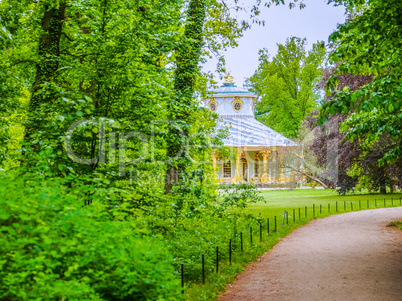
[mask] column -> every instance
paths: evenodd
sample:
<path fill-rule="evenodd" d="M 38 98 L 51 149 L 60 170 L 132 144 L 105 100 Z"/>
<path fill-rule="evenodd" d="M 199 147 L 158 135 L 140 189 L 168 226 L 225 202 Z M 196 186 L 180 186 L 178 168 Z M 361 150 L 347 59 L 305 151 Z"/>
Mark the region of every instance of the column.
<path fill-rule="evenodd" d="M 262 151 L 260 152 L 263 158 L 263 173 L 261 179 L 261 183 L 267 183 L 269 182 L 268 171 L 268 160 L 270 155 L 270 151 Z"/>
<path fill-rule="evenodd" d="M 237 183 L 241 183 L 243 180 L 240 171 L 241 171 L 241 167 L 240 160 L 243 154 L 243 152 L 238 150 L 236 160 L 236 175 L 234 179 L 234 182 Z"/>
<path fill-rule="evenodd" d="M 283 153 L 280 152 L 279 154 L 280 164 L 280 171 L 279 182 L 282 183 L 285 181 L 284 174 L 283 156 Z"/>

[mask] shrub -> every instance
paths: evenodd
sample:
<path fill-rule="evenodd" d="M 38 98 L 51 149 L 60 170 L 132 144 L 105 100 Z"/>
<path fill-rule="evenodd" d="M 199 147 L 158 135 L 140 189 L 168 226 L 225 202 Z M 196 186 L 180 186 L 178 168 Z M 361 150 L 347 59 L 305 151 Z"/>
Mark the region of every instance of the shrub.
<path fill-rule="evenodd" d="M 258 202 L 263 202 L 264 200 L 256 189 L 256 185 L 252 183 L 242 183 L 238 184 L 231 184 L 229 185 L 225 184 L 221 184 L 218 186 L 221 191 L 221 198 L 219 206 L 221 210 L 225 210 L 228 208 L 246 208 L 250 204 Z"/>
<path fill-rule="evenodd" d="M 112 221 L 101 203 L 94 201 L 91 206 L 82 206 L 85 202 L 65 189 L 60 183 L 25 184 L 22 180 L 0 180 L 0 300 L 173 300 L 181 298 L 179 281 L 174 275 L 173 267 L 168 262 L 172 260 L 156 240 L 145 236 L 141 237 L 140 233 L 128 221 Z"/>

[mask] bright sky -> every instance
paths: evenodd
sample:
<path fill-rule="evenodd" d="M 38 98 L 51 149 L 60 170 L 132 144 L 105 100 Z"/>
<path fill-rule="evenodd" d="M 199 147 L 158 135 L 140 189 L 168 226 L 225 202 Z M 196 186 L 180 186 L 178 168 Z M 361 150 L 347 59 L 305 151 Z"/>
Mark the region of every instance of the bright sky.
<path fill-rule="evenodd" d="M 326 4 L 327 0 L 305 0 L 306 8 L 301 10 L 297 8 L 291 10 L 286 6 L 274 6 L 263 9 L 260 19 L 265 20 L 265 27 L 256 25 L 250 30 L 246 31 L 244 35 L 239 41 L 239 45 L 237 48 L 228 50 L 225 56 L 227 69 L 233 76 L 237 85 L 242 86 L 246 78 L 251 76 L 258 67 L 258 51 L 263 48 L 267 48 L 271 56 L 275 55 L 277 51 L 277 43 L 283 44 L 289 36 L 296 36 L 302 38 L 307 38 L 308 46 L 308 51 L 312 44 L 318 41 L 323 41 L 327 43 L 329 35 L 336 29 L 337 24 L 345 22 L 345 11 L 344 7 L 335 7 Z M 203 66 L 203 71 L 214 71 L 216 67 L 216 60 L 211 60 Z M 215 72 L 215 79 L 220 83 L 219 75 Z"/>

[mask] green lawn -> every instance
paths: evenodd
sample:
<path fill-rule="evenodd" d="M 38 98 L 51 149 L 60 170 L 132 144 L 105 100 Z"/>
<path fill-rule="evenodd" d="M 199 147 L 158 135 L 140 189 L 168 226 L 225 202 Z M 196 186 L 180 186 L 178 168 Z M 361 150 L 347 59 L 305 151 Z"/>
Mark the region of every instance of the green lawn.
<path fill-rule="evenodd" d="M 338 208 L 338 213 L 349 212 L 358 210 L 370 209 L 395 206 L 400 206 L 402 203 L 402 193 L 396 193 L 383 195 L 379 194 L 357 193 L 352 195 L 338 196 L 337 193 L 331 190 L 315 189 L 300 189 L 296 190 L 263 190 L 261 193 L 267 202 L 265 203 L 262 202 L 249 206 L 247 210 L 251 213 L 266 217 L 272 218 L 276 215 L 277 217 L 282 216 L 285 210 L 289 212 L 289 219 L 293 214 L 293 209 L 295 209 L 296 221 L 300 218 L 298 212 L 300 207 L 301 218 L 305 218 L 305 208 L 307 205 L 307 216 L 310 220 L 313 216 L 313 205 L 315 205 L 315 217 L 320 217 L 327 216 L 331 214 L 337 213 L 336 208 Z M 320 211 L 320 204 L 321 206 L 321 214 Z M 385 198 L 385 207 L 384 205 Z"/>

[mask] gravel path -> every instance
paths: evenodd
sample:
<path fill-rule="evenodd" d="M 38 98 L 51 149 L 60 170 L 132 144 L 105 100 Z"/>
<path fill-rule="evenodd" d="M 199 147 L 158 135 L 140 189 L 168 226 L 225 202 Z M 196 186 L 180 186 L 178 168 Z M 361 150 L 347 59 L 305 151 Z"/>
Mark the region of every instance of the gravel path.
<path fill-rule="evenodd" d="M 386 227 L 391 220 L 402 220 L 402 207 L 398 207 L 347 213 L 315 220 L 293 232 L 276 245 L 272 250 L 266 253 L 256 262 L 249 265 L 246 270 L 238 276 L 236 281 L 227 287 L 227 291 L 221 295 L 220 301 L 237 300 L 245 301 L 252 300 L 359 300 L 402 300 L 402 230 L 398 230 L 394 227 Z"/>

